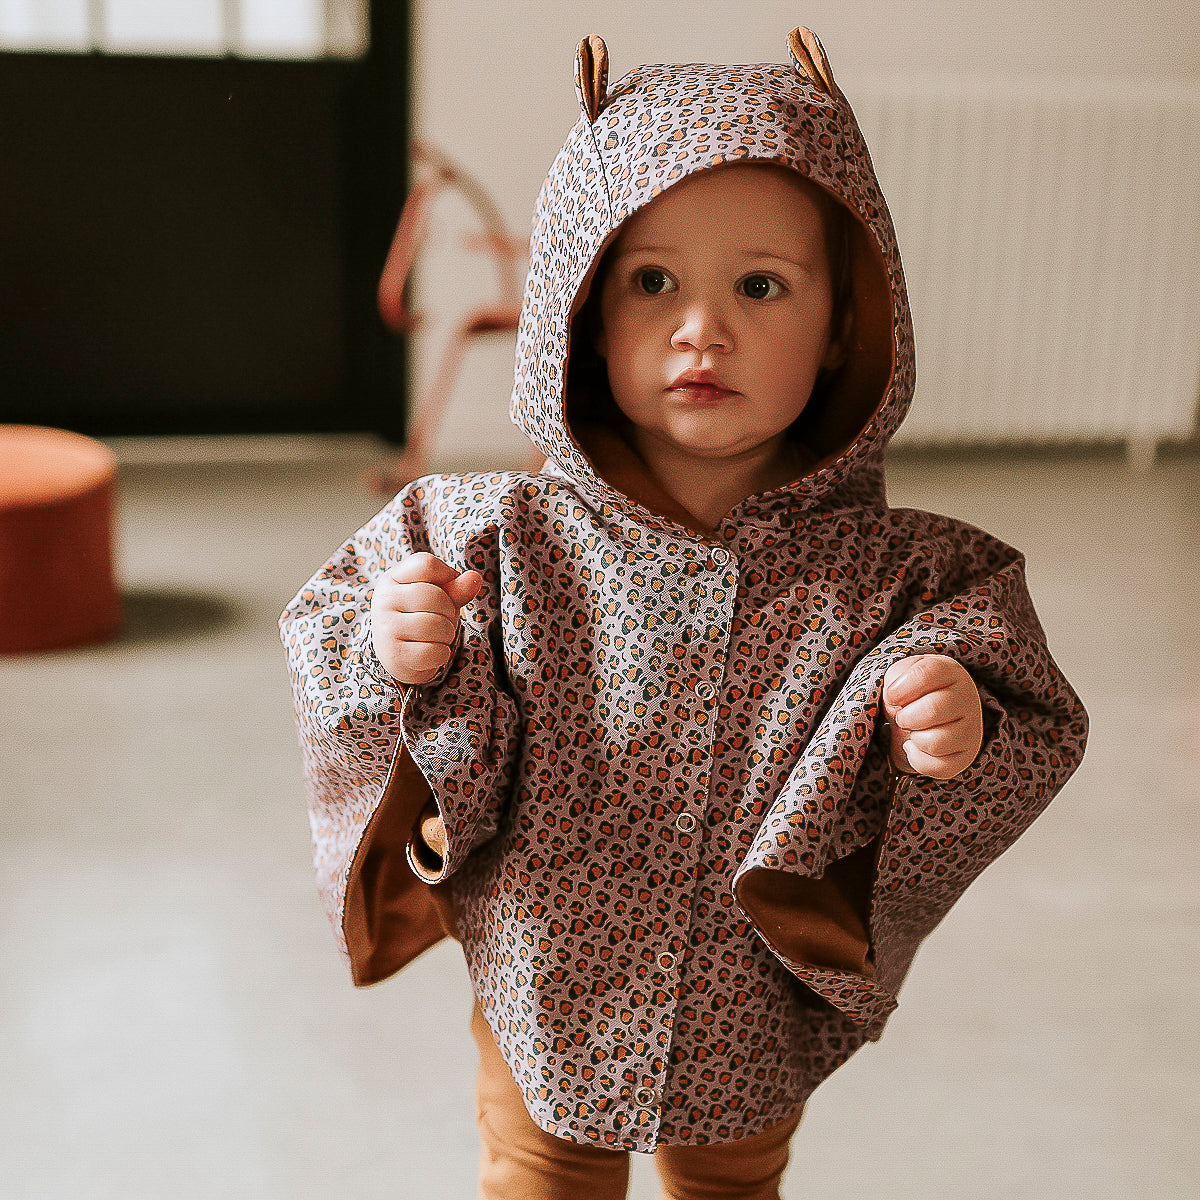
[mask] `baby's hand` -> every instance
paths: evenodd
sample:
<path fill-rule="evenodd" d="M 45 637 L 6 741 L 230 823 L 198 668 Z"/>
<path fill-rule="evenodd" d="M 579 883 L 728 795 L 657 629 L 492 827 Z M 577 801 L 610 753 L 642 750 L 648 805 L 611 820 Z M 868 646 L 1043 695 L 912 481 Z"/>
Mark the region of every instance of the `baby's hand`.
<path fill-rule="evenodd" d="M 897 770 L 945 780 L 958 775 L 973 762 L 981 747 L 983 733 L 982 708 L 978 690 L 967 670 L 951 658 L 933 654 L 909 657 L 891 665 L 883 679 L 883 711 L 891 729 L 891 761 Z"/>
<path fill-rule="evenodd" d="M 462 607 L 477 596 L 482 586 L 482 578 L 478 571 L 459 572 L 431 554 L 422 552 L 407 557 L 386 572 L 376 583 L 371 607 L 373 644 L 379 662 L 401 684 L 420 684 L 432 679 L 448 660 L 457 633 Z"/>

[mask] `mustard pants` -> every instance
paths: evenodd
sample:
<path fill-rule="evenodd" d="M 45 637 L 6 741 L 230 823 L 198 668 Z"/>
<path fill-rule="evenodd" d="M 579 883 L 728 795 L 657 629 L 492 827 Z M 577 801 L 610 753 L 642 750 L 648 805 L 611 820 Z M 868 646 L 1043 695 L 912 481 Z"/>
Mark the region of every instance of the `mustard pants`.
<path fill-rule="evenodd" d="M 626 1200 L 629 1174 L 629 1154 L 557 1139 L 539 1128 L 528 1115 L 521 1094 L 497 1046 L 479 1006 L 475 1007 L 470 1024 L 481 1055 L 477 1087 L 477 1116 L 481 1140 L 479 1200 Z M 800 1121 L 800 1112 L 759 1134 L 717 1146 L 662 1146 L 654 1155 L 662 1186 L 662 1200 L 779 1200 L 779 1183 L 788 1161 L 790 1140 Z"/>

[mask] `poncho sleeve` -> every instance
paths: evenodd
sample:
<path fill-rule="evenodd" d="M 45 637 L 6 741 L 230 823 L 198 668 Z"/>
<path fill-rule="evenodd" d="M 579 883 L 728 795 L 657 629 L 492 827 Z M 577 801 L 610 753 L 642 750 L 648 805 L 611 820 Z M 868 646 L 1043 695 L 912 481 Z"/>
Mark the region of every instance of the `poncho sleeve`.
<path fill-rule="evenodd" d="M 887 635 L 860 660 L 833 702 L 760 828 L 734 880 L 735 895 L 771 949 L 806 986 L 876 1038 L 896 1003 L 896 994 L 922 940 L 938 925 L 969 884 L 1026 830 L 1070 776 L 1082 757 L 1087 731 L 1086 713 L 1052 658 L 1026 588 L 1022 556 L 981 532 L 960 524 L 910 568 L 910 587 Z M 918 654 L 946 654 L 966 666 L 979 688 L 984 712 L 984 741 L 978 756 L 964 772 L 949 781 L 893 773 L 877 733 L 884 674 L 893 662 Z M 868 854 L 864 920 L 870 942 L 867 969 L 852 971 L 806 961 L 811 897 L 829 893 L 815 884 L 836 874 L 839 863 Z"/>
<path fill-rule="evenodd" d="M 447 830 L 448 850 L 439 883 L 450 877 L 473 848 L 493 835 L 508 794 L 519 745 L 517 710 L 491 636 L 498 619 L 500 585 L 491 489 L 450 476 L 417 480 L 356 534 L 301 590 L 281 616 L 281 634 L 287 653 L 301 747 L 319 891 L 356 984 L 378 982 L 455 929 L 448 889 L 414 873 L 409 853 L 422 812 L 433 800 Z M 431 552 L 459 570 L 480 570 L 484 580 L 482 592 L 465 612 L 450 660 L 435 679 L 419 687 L 401 687 L 382 669 L 371 648 L 370 605 L 376 578 L 402 558 L 421 551 Z"/>

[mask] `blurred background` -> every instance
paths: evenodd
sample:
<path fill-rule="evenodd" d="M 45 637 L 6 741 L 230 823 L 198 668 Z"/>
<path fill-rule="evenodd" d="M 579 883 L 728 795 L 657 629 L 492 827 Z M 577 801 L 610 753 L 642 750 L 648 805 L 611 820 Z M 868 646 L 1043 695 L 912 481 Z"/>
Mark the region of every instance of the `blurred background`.
<path fill-rule="evenodd" d="M 780 61 L 795 23 L 815 28 L 862 123 L 897 225 L 914 307 L 918 398 L 890 462 L 891 499 L 975 521 L 1022 549 L 1051 646 L 1094 718 L 1089 756 L 1065 792 L 1013 851 L 979 881 L 920 955 L 887 1034 L 820 1089 L 795 1142 L 789 1197 L 1193 1197 L 1200 1173 L 1197 1017 L 1200 754 L 1200 466 L 1195 423 L 1200 381 L 1200 10 L 1193 3 L 809 3 L 515 3 L 467 7 L 417 0 L 0 0 L 0 422 L 57 426 L 101 439 L 117 458 L 116 563 L 126 616 L 116 640 L 67 652 L 0 656 L 0 1198 L 135 1197 L 471 1196 L 475 1167 L 469 986 L 453 946 L 441 945 L 392 982 L 355 993 L 316 902 L 286 676 L 273 622 L 282 606 L 407 470 L 521 466 L 529 450 L 507 419 L 513 339 L 505 320 L 538 187 L 578 110 L 572 79 L 574 46 L 589 31 L 607 39 L 613 80 L 641 61 Z M 447 155 L 463 185 L 430 190 L 409 299 L 377 294 L 407 192 L 437 175 Z M 654 1196 L 652 1163 L 638 1161 L 632 1197 Z M 37 591 L 38 562 L 2 582 Z"/>

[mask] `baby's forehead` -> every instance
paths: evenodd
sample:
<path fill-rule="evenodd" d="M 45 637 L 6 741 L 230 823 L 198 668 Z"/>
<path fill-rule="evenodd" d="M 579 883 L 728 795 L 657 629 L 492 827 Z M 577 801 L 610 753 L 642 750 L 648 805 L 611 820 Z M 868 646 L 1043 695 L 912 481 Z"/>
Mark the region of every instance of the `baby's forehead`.
<path fill-rule="evenodd" d="M 828 222 L 829 208 L 837 203 L 825 190 L 789 166 L 777 162 L 756 160 L 722 165 L 697 172 L 668 187 L 628 216 L 616 232 L 609 246 L 614 252 L 647 239 L 698 231 L 708 225 L 724 233 L 733 221 L 738 229 L 774 232 L 790 238 L 806 232 L 821 234 Z"/>

